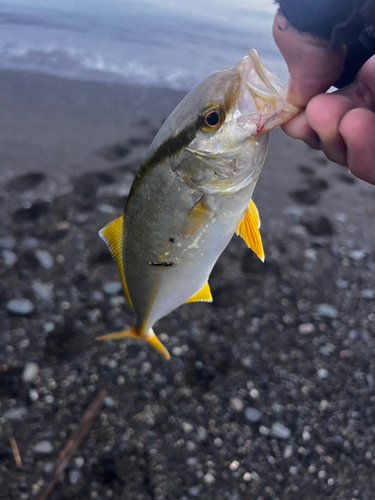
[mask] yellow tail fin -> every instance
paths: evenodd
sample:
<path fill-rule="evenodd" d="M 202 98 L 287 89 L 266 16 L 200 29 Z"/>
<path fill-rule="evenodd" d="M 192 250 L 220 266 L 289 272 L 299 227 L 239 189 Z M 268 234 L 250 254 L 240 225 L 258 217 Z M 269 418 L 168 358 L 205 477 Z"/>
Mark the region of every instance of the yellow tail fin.
<path fill-rule="evenodd" d="M 141 334 L 135 326 L 129 329 L 100 336 L 95 339 L 99 341 L 104 340 L 117 340 L 126 338 L 130 338 L 143 339 L 151 345 L 160 353 L 167 359 L 170 359 L 170 355 L 168 351 L 165 347 L 160 341 L 155 334 L 152 328 L 148 330 L 147 334 Z"/>

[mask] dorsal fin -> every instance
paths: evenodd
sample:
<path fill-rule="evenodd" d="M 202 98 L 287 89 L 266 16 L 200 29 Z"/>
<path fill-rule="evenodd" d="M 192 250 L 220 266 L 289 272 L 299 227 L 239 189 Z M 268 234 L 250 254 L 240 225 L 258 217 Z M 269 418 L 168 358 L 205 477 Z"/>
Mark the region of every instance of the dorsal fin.
<path fill-rule="evenodd" d="M 106 243 L 116 263 L 125 296 L 130 306 L 133 308 L 130 296 L 127 288 L 124 270 L 123 257 L 124 229 L 124 214 L 122 214 L 112 221 L 99 231 L 99 235 Z"/>
<path fill-rule="evenodd" d="M 212 302 L 212 297 L 210 289 L 208 282 L 206 282 L 204 286 L 196 293 L 188 299 L 185 303 L 188 303 L 197 301 Z"/>
<path fill-rule="evenodd" d="M 261 237 L 259 230 L 260 224 L 260 220 L 257 208 L 252 200 L 250 200 L 249 204 L 237 226 L 236 230 L 236 234 L 243 238 L 248 247 L 252 249 L 257 256 L 264 262 L 264 253 L 262 244 Z"/>

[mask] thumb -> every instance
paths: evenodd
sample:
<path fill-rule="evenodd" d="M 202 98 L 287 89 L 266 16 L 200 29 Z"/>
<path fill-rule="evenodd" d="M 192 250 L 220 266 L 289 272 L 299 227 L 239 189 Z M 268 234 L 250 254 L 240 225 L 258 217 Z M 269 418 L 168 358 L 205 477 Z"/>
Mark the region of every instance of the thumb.
<path fill-rule="evenodd" d="M 273 36 L 278 47 L 287 64 L 290 75 L 288 92 L 287 97 L 288 101 L 299 107 L 305 107 L 311 98 L 318 94 L 326 92 L 342 73 L 344 65 L 346 50 L 344 46 L 339 47 L 329 48 L 329 42 L 323 39 L 314 37 L 307 33 L 301 33 L 296 30 L 279 11 L 275 17 L 273 27 Z"/>

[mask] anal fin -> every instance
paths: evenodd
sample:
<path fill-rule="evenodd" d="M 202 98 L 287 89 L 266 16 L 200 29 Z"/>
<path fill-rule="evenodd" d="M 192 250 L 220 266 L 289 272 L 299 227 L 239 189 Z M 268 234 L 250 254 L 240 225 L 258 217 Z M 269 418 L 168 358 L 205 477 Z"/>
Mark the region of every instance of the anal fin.
<path fill-rule="evenodd" d="M 124 270 L 123 255 L 124 233 L 124 214 L 122 214 L 112 221 L 99 231 L 99 235 L 106 243 L 116 263 L 122 286 L 126 298 L 130 306 L 133 308 L 132 302 L 127 288 Z"/>
<path fill-rule="evenodd" d="M 236 234 L 243 238 L 248 247 L 252 249 L 257 256 L 264 262 L 264 252 L 260 232 L 259 233 L 260 221 L 258 211 L 253 201 L 250 200 L 249 204 L 237 226 L 236 230 Z"/>
<path fill-rule="evenodd" d="M 188 299 L 185 303 L 195 302 L 197 301 L 212 302 L 212 296 L 208 282 L 206 282 L 204 286 L 196 293 Z"/>

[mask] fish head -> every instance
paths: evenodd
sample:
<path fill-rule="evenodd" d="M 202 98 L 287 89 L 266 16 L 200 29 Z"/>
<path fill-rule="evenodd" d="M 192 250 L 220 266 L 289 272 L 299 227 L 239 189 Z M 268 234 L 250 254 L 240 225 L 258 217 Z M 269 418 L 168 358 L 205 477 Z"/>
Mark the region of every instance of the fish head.
<path fill-rule="evenodd" d="M 229 193 L 236 192 L 257 179 L 265 158 L 269 142 L 269 131 L 296 115 L 300 110 L 286 101 L 287 87 L 261 63 L 255 50 L 252 50 L 235 65 L 215 72 L 194 89 L 186 98 L 185 107 L 192 106 L 186 116 L 194 109 L 196 114 L 194 139 L 186 146 L 185 154 L 190 154 L 196 161 L 185 162 L 184 179 L 193 187 L 201 189 L 207 193 Z"/>

